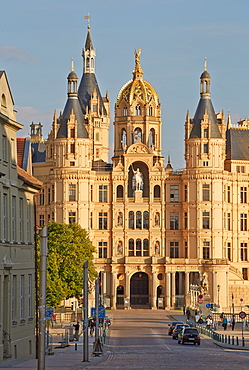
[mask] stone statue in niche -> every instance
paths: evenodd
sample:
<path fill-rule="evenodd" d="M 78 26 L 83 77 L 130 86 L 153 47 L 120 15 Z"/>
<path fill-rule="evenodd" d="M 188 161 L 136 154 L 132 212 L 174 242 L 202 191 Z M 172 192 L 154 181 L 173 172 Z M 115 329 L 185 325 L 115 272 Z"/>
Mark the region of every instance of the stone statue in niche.
<path fill-rule="evenodd" d="M 160 216 L 159 212 L 156 212 L 155 217 L 155 226 L 160 226 Z"/>
<path fill-rule="evenodd" d="M 160 245 L 159 241 L 156 241 L 155 244 L 155 255 L 159 255 L 160 253 Z"/>
<path fill-rule="evenodd" d="M 209 287 L 208 274 L 205 272 L 204 271 L 201 275 L 200 280 L 200 285 L 202 294 L 205 295 L 209 294 Z"/>
<path fill-rule="evenodd" d="M 120 239 L 118 242 L 117 249 L 118 255 L 122 255 L 123 253 L 123 243 Z"/>
<path fill-rule="evenodd" d="M 135 184 L 136 190 L 142 190 L 143 181 L 142 174 L 139 169 L 138 167 L 136 171 L 135 171 L 133 167 L 132 165 L 132 169 L 134 174 Z"/>
<path fill-rule="evenodd" d="M 118 226 L 122 226 L 123 224 L 123 216 L 122 212 L 119 212 L 118 215 Z"/>

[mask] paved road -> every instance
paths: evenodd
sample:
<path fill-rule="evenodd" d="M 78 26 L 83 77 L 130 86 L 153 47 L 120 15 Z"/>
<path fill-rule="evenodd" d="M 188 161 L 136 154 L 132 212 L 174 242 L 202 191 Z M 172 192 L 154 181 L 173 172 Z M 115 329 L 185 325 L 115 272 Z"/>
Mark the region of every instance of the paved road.
<path fill-rule="evenodd" d="M 201 369 L 214 369 L 239 370 L 248 369 L 249 359 L 249 352 L 245 351 L 228 351 L 214 345 L 211 339 L 201 336 L 201 346 L 189 345 L 180 345 L 167 334 L 168 328 L 168 323 L 173 320 L 169 312 L 165 311 L 139 310 L 116 310 L 111 313 L 112 321 L 108 346 L 105 347 L 108 352 L 107 360 L 97 364 L 98 369 L 182 369 L 186 370 Z"/>

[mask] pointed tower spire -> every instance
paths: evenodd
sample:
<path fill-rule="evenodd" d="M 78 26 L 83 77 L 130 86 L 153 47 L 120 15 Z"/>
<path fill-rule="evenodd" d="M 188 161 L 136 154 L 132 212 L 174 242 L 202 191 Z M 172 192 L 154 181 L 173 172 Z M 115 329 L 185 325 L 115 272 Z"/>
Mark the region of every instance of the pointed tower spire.
<path fill-rule="evenodd" d="M 90 16 L 86 16 L 85 19 L 88 19 L 88 29 L 87 36 L 86 40 L 85 47 L 82 52 L 83 62 L 83 72 L 86 73 L 95 73 L 95 59 L 96 55 L 93 45 L 90 32 Z"/>
<path fill-rule="evenodd" d="M 230 129 L 232 125 L 231 122 L 231 118 L 230 111 L 228 111 L 227 127 L 227 130 L 231 130 Z"/>

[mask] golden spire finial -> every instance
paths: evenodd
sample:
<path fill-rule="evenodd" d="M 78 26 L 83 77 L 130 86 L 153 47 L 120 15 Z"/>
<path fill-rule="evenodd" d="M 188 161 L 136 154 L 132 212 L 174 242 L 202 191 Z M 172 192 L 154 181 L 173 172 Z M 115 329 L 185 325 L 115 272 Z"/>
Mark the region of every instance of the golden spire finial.
<path fill-rule="evenodd" d="M 74 60 L 72 57 L 71 62 L 71 71 L 74 72 Z"/>
<path fill-rule="evenodd" d="M 204 61 L 204 71 L 207 71 L 207 59 L 205 56 Z"/>
<path fill-rule="evenodd" d="M 140 48 L 137 52 L 135 47 L 134 49 L 135 59 L 135 66 L 134 73 L 143 73 L 140 63 L 140 57 L 142 49 Z"/>
<path fill-rule="evenodd" d="M 91 18 L 88 12 L 88 16 L 84 16 L 84 19 L 88 19 L 88 30 L 90 30 L 90 18 Z"/>

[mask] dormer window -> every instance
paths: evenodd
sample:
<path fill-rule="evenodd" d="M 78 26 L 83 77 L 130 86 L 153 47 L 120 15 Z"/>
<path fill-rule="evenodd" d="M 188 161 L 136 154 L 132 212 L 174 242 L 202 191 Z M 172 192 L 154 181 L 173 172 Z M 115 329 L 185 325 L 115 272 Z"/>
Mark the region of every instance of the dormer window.
<path fill-rule="evenodd" d="M 153 114 L 153 110 L 151 106 L 149 108 L 149 116 L 152 116 Z"/>
<path fill-rule="evenodd" d="M 127 107 L 124 107 L 124 111 L 123 112 L 124 116 L 127 116 L 128 115 L 128 111 Z"/>
<path fill-rule="evenodd" d="M 208 129 L 206 128 L 204 129 L 203 130 L 203 136 L 204 138 L 208 138 Z"/>
<path fill-rule="evenodd" d="M 141 115 L 141 109 L 139 105 L 137 105 L 136 108 L 136 113 L 137 117 L 139 115 Z"/>

